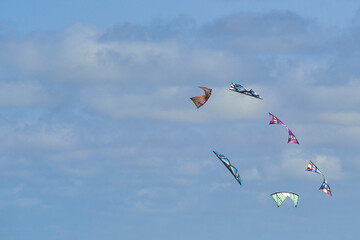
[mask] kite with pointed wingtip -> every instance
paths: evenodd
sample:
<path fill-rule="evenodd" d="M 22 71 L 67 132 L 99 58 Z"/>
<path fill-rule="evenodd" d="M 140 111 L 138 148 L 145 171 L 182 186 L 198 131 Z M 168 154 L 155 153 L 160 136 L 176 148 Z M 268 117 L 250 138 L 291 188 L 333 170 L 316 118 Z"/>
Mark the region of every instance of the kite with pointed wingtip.
<path fill-rule="evenodd" d="M 323 175 L 322 173 L 316 165 L 310 160 L 308 165 L 306 169 L 306 171 L 314 172 L 319 174 Z"/>
<path fill-rule="evenodd" d="M 269 125 L 272 124 L 280 124 L 286 127 L 287 127 L 282 121 L 275 116 L 269 112 L 269 114 L 270 120 Z"/>
<path fill-rule="evenodd" d="M 324 177 L 324 180 L 320 188 L 318 189 L 330 195 L 331 197 L 332 195 L 331 190 L 329 185 L 328 184 L 326 179 Z"/>
<path fill-rule="evenodd" d="M 205 93 L 205 95 L 197 96 L 189 98 L 193 101 L 197 108 L 199 108 L 203 105 L 204 105 L 211 95 L 212 89 L 211 89 L 204 87 L 198 87 L 201 88 Z"/>
<path fill-rule="evenodd" d="M 270 120 L 269 125 L 274 124 L 280 124 L 287 128 L 288 130 L 289 135 L 288 139 L 288 143 L 292 143 L 299 144 L 299 143 L 295 136 L 289 128 L 279 119 L 275 116 L 269 112 L 269 114 Z"/>
<path fill-rule="evenodd" d="M 295 136 L 288 127 L 289 136 L 288 139 L 288 143 L 294 143 L 299 144 L 299 143 Z"/>
<path fill-rule="evenodd" d="M 251 89 L 250 90 L 239 84 L 233 83 L 231 83 L 231 85 L 229 89 L 230 90 L 237 92 L 253 97 L 263 100 L 263 98 L 258 94 Z"/>
<path fill-rule="evenodd" d="M 317 173 L 322 175 L 324 179 L 322 184 L 320 188 L 318 189 L 332 196 L 332 194 L 330 188 L 324 175 L 315 164 L 311 161 L 309 161 L 309 163 L 306 169 L 304 170 Z"/>
<path fill-rule="evenodd" d="M 235 178 L 240 185 L 242 185 L 240 176 L 237 169 L 233 166 L 231 164 L 229 160 L 225 156 L 218 152 L 214 151 L 213 151 L 214 153 L 222 162 L 228 169 Z"/>
<path fill-rule="evenodd" d="M 299 195 L 291 192 L 277 192 L 270 195 L 274 200 L 277 205 L 278 208 L 288 196 L 294 203 L 295 207 L 297 207 Z"/>

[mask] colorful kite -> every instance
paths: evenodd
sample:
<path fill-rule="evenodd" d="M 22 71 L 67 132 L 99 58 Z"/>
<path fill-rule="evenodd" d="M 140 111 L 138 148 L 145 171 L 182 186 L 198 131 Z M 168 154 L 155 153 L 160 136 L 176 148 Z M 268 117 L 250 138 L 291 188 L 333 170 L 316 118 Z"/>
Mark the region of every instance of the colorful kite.
<path fill-rule="evenodd" d="M 320 174 L 324 176 L 317 166 L 310 160 L 308 165 L 306 169 L 306 171 L 314 172 Z"/>
<path fill-rule="evenodd" d="M 295 136 L 288 127 L 289 136 L 288 139 L 288 143 L 294 143 L 299 144 L 299 143 Z"/>
<path fill-rule="evenodd" d="M 327 182 L 325 178 L 324 179 L 324 180 L 320 188 L 318 189 L 330 195 L 331 197 L 332 195 L 330 187 Z"/>
<path fill-rule="evenodd" d="M 204 105 L 211 95 L 212 89 L 211 89 L 204 87 L 198 87 L 204 90 L 203 91 L 205 92 L 205 95 L 197 96 L 189 98 L 193 101 L 197 108 L 199 108 L 203 105 Z"/>
<path fill-rule="evenodd" d="M 282 121 L 275 116 L 269 112 L 269 114 L 270 120 L 269 125 L 272 124 L 280 124 L 286 127 L 287 127 Z"/>
<path fill-rule="evenodd" d="M 263 100 L 263 98 L 258 94 L 251 89 L 249 90 L 242 86 L 242 85 L 234 83 L 232 83 L 229 90 L 230 90 L 244 94 L 250 96 Z"/>
<path fill-rule="evenodd" d="M 228 169 L 232 174 L 238 182 L 241 186 L 242 185 L 240 176 L 237 169 L 233 166 L 231 164 L 229 160 L 225 156 L 218 152 L 214 151 L 213 151 L 214 153 L 222 162 Z"/>
<path fill-rule="evenodd" d="M 309 163 L 306 169 L 304 170 L 317 173 L 322 175 L 324 179 L 322 184 L 320 188 L 318 189 L 322 191 L 323 191 L 328 194 L 332 196 L 331 192 L 330 187 L 327 183 L 326 179 L 324 175 L 315 164 L 311 161 L 309 161 Z"/>
<path fill-rule="evenodd" d="M 270 120 L 269 125 L 274 124 L 280 124 L 284 126 L 288 129 L 289 135 L 288 139 L 288 143 L 292 143 L 299 144 L 299 143 L 295 136 L 289 128 L 279 119 L 275 116 L 269 112 L 269 114 Z"/>
<path fill-rule="evenodd" d="M 299 195 L 291 192 L 277 192 L 270 195 L 274 200 L 277 205 L 278 208 L 288 196 L 294 203 L 295 207 L 297 207 Z"/>

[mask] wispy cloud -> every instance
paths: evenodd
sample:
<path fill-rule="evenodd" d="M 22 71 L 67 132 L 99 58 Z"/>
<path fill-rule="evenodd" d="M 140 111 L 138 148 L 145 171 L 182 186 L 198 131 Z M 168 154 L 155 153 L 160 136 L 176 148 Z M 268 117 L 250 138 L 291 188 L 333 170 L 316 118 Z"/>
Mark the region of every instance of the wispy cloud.
<path fill-rule="evenodd" d="M 32 83 L 23 83 L 0 83 L 0 106 L 3 107 L 28 107 L 45 105 L 50 98 L 50 97 L 44 88 L 40 84 Z"/>
<path fill-rule="evenodd" d="M 39 199 L 35 198 L 20 198 L 16 199 L 15 203 L 20 207 L 24 208 L 33 207 L 41 204 L 41 201 Z"/>
<path fill-rule="evenodd" d="M 229 91 L 228 88 L 213 88 L 214 93 L 210 98 L 204 107 L 208 111 L 202 111 L 202 109 L 197 110 L 190 100 L 191 93 L 201 95 L 205 94 L 201 90 L 196 87 L 191 91 L 188 87 L 177 87 L 160 87 L 144 94 L 139 93 L 129 94 L 118 94 L 108 89 L 104 89 L 96 92 L 90 91 L 85 93 L 85 99 L 93 108 L 110 116 L 118 119 L 135 117 L 136 118 L 142 118 L 161 119 L 177 121 L 192 122 L 226 121 L 228 120 L 249 119 L 257 117 L 264 107 L 258 100 L 243 96 Z"/>
<path fill-rule="evenodd" d="M 309 179 L 309 173 L 305 171 L 307 165 L 310 160 L 314 162 L 319 168 L 328 178 L 335 179 L 344 179 L 347 175 L 344 170 L 341 162 L 339 158 L 334 156 L 330 156 L 325 154 L 313 154 L 309 152 L 302 150 L 285 150 L 283 154 L 282 158 L 272 164 L 272 166 L 268 166 L 265 170 L 266 176 L 272 179 L 281 179 L 285 177 L 298 178 L 305 179 Z"/>
<path fill-rule="evenodd" d="M 293 12 L 287 11 L 273 11 L 266 13 L 238 13 L 215 20 L 204 27 L 204 32 L 206 36 L 210 37 L 210 41 L 216 39 L 216 41 L 223 42 L 225 46 L 235 49 L 242 52 L 271 53 L 285 54 L 302 53 L 308 53 L 312 50 L 317 52 L 324 51 L 333 39 L 334 33 L 323 29 L 314 22 L 305 19 Z"/>
<path fill-rule="evenodd" d="M 351 177 L 345 172 L 344 172 L 341 161 L 339 158 L 332 156 L 321 155 L 317 155 L 314 160 L 314 164 L 315 162 L 320 169 L 320 165 L 321 166 L 321 170 L 325 176 L 329 178 L 336 179 L 342 179 L 347 177 Z"/>
<path fill-rule="evenodd" d="M 241 176 L 243 179 L 252 180 L 258 180 L 262 178 L 257 168 L 251 168 L 249 169 L 245 169 L 241 175 Z"/>
<path fill-rule="evenodd" d="M 141 214 L 162 214 L 176 211 L 185 213 L 198 207 L 211 208 L 206 199 L 210 194 L 216 203 L 230 201 L 239 204 L 236 194 L 244 194 L 249 208 L 266 206 L 269 196 L 268 189 L 247 190 L 250 185 L 264 186 L 270 182 L 291 181 L 297 188 L 310 174 L 304 171 L 309 160 L 313 160 L 330 181 L 342 182 L 356 175 L 352 166 L 357 166 L 358 157 L 357 143 L 360 135 L 358 110 L 360 86 L 356 60 L 357 48 L 343 46 L 339 41 L 353 46 L 358 38 L 357 27 L 351 28 L 345 34 L 327 29 L 293 12 L 276 11 L 265 13 L 238 13 L 220 18 L 203 26 L 198 26 L 185 19 L 158 25 L 146 25 L 125 23 L 103 28 L 86 25 L 75 25 L 59 32 L 39 33 L 24 37 L 8 37 L 0 40 L 0 70 L 4 72 L 0 85 L 0 135 L 2 155 L 0 173 L 11 202 L 19 208 L 39 207 L 52 196 L 58 206 L 84 198 L 93 200 L 85 202 L 98 211 L 121 216 L 120 222 L 127 221 L 129 212 L 137 217 Z M 247 186 L 241 189 L 231 175 L 212 153 L 215 148 L 230 156 Z M 280 125 L 268 131 L 268 111 L 276 115 L 289 126 L 300 141 L 300 145 L 287 144 L 287 130 Z M 233 92 L 228 89 L 232 81 L 253 89 L 264 97 L 263 101 Z M 213 88 L 213 94 L 204 106 L 197 110 L 189 98 L 204 94 L 198 86 Z M 237 190 L 231 196 L 219 194 L 222 190 L 231 191 L 234 186 Z M 273 138 L 278 133 L 282 138 Z"/>

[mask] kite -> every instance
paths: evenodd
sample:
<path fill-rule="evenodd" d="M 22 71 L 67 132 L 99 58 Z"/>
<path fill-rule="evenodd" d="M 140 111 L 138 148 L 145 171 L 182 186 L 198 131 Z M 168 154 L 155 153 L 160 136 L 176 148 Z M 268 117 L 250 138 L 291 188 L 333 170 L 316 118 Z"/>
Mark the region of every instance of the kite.
<path fill-rule="evenodd" d="M 286 127 L 287 127 L 282 121 L 275 116 L 269 112 L 269 114 L 270 120 L 269 125 L 272 124 L 280 124 Z"/>
<path fill-rule="evenodd" d="M 242 85 L 234 83 L 232 83 L 229 90 L 230 90 L 244 94 L 250 96 L 263 100 L 263 98 L 258 94 L 251 89 L 249 90 L 242 86 Z"/>
<path fill-rule="evenodd" d="M 277 192 L 270 195 L 274 200 L 277 205 L 278 208 L 288 196 L 294 203 L 295 207 L 297 207 L 299 195 L 291 192 Z"/>
<path fill-rule="evenodd" d="M 288 139 L 288 143 L 294 143 L 299 144 L 299 143 L 295 136 L 288 127 L 289 136 Z"/>
<path fill-rule="evenodd" d="M 222 162 L 228 169 L 232 174 L 238 182 L 241 186 L 242 185 L 240 176 L 237 169 L 233 166 L 231 164 L 229 160 L 225 156 L 218 152 L 214 151 L 213 151 L 214 153 Z"/>
<path fill-rule="evenodd" d="M 275 116 L 269 112 L 269 114 L 270 120 L 269 125 L 274 124 L 280 124 L 287 128 L 288 130 L 289 135 L 288 139 L 288 143 L 292 143 L 299 144 L 299 143 L 295 136 L 289 128 L 279 119 Z"/>
<path fill-rule="evenodd" d="M 331 197 L 332 195 L 330 187 L 327 182 L 325 178 L 324 179 L 324 180 L 320 188 L 318 189 L 330 195 Z"/>
<path fill-rule="evenodd" d="M 309 161 L 309 163 L 306 169 L 306 171 L 314 172 L 320 174 L 324 176 L 317 166 L 311 161 Z"/>
<path fill-rule="evenodd" d="M 205 95 L 197 96 L 189 98 L 193 101 L 197 108 L 199 108 L 203 105 L 204 105 L 211 95 L 212 89 L 211 89 L 204 87 L 198 87 L 201 88 L 205 93 Z"/>
<path fill-rule="evenodd" d="M 332 196 L 331 189 L 330 191 L 330 187 L 327 183 L 327 181 L 324 175 L 315 164 L 311 161 L 309 161 L 309 163 L 306 169 L 304 170 L 317 173 L 322 175 L 324 179 L 322 184 L 320 188 L 318 189 Z"/>

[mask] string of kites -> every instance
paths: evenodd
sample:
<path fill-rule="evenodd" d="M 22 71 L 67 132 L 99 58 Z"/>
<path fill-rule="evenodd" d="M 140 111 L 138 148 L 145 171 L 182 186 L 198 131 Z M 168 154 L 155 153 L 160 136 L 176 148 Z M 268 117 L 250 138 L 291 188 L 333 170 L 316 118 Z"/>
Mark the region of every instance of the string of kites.
<path fill-rule="evenodd" d="M 299 195 L 295 193 L 291 192 L 275 192 L 270 195 L 274 200 L 278 207 L 282 204 L 284 200 L 288 197 L 294 202 L 295 207 L 297 207 Z M 216 151 L 213 151 L 216 156 L 217 156 L 230 172 L 234 177 L 239 184 L 242 185 L 241 178 L 237 169 L 231 164 L 229 159 L 222 154 Z M 324 175 L 314 163 L 311 160 L 305 170 L 311 172 L 317 173 L 323 177 L 323 181 L 319 189 L 320 190 L 332 196 L 331 190 Z M 264 99 L 261 96 L 251 89 L 248 89 L 241 85 L 240 84 L 232 83 L 229 90 L 230 90 L 253 97 L 262 100 Z M 199 108 L 205 104 L 210 97 L 212 92 L 212 89 L 204 87 L 200 87 L 205 93 L 205 95 L 197 96 L 190 98 L 194 103 L 197 108 Z M 269 125 L 274 124 L 278 124 L 282 125 L 287 128 L 289 135 L 288 139 L 288 143 L 300 144 L 292 132 L 280 119 L 273 115 L 274 114 L 269 113 L 270 120 Z"/>

